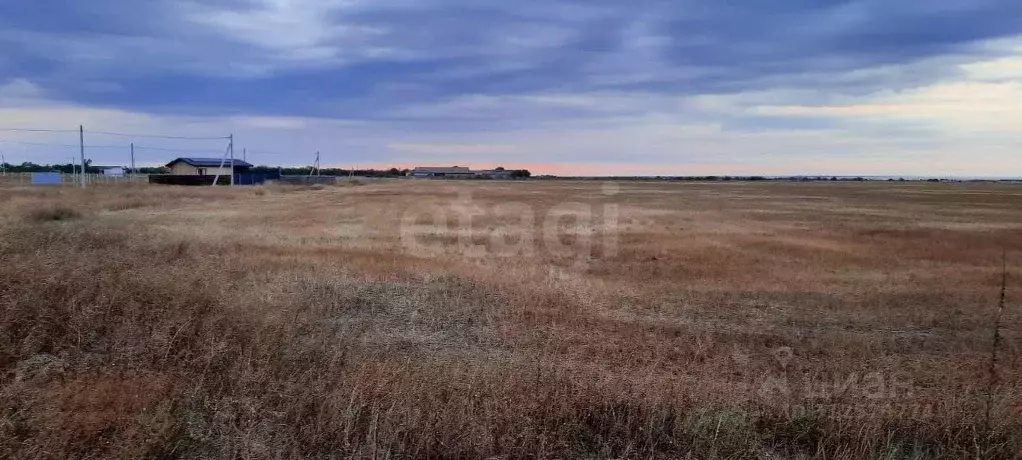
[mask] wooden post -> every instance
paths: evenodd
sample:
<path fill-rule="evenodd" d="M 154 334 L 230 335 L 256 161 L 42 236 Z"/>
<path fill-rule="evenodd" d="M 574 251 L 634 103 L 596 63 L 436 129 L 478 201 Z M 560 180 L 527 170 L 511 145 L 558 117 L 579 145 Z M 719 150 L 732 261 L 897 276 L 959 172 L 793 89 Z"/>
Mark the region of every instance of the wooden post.
<path fill-rule="evenodd" d="M 81 187 L 86 187 L 87 166 L 85 158 L 84 137 L 84 130 L 82 125 L 80 125 L 80 155 L 82 175 L 81 180 Z"/>

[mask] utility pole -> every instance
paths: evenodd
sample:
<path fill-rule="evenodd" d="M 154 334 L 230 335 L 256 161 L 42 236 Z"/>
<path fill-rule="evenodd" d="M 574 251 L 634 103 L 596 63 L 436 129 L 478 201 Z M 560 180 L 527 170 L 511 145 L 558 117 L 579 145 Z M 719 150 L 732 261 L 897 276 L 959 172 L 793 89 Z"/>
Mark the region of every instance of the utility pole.
<path fill-rule="evenodd" d="M 247 162 L 247 148 L 243 148 L 243 161 Z"/>
<path fill-rule="evenodd" d="M 316 152 L 316 159 L 312 168 L 310 171 L 309 177 L 312 177 L 314 173 L 318 176 L 319 176 L 320 163 L 320 152 Z"/>
<path fill-rule="evenodd" d="M 0 154 L 0 165 L 2 165 L 2 172 L 3 176 L 6 176 L 6 165 L 7 167 L 6 159 L 4 155 Z"/>
<path fill-rule="evenodd" d="M 230 185 L 233 186 L 235 185 L 235 172 L 234 165 L 235 161 L 234 159 L 233 140 L 233 132 L 229 137 L 229 145 L 231 164 L 231 176 Z"/>
<path fill-rule="evenodd" d="M 86 179 L 87 167 L 85 158 L 84 135 L 84 130 L 82 125 L 80 125 L 80 142 L 81 176 L 81 186 L 82 188 L 86 187 Z"/>
<path fill-rule="evenodd" d="M 136 174 L 135 167 L 135 157 L 134 146 L 133 141 L 130 145 L 131 162 L 130 163 L 130 173 L 132 180 Z"/>
<path fill-rule="evenodd" d="M 72 166 L 71 179 L 72 185 L 77 179 L 77 169 L 75 165 L 75 159 L 72 155 L 70 165 Z"/>
<path fill-rule="evenodd" d="M 218 182 L 227 160 L 230 153 L 232 160 L 232 167 L 231 165 L 232 173 L 232 183 L 233 181 L 233 134 L 231 134 L 228 139 L 229 139 L 229 144 L 227 149 L 224 154 L 219 167 L 217 169 L 217 173 L 214 178 L 212 186 L 217 186 Z"/>

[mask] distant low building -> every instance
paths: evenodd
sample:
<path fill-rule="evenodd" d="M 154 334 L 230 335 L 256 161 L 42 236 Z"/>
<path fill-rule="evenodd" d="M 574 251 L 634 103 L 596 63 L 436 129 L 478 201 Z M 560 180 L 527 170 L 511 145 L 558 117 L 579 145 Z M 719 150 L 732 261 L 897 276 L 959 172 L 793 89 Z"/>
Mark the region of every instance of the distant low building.
<path fill-rule="evenodd" d="M 102 171 L 103 175 L 108 176 L 119 177 L 123 177 L 125 173 L 124 168 L 115 166 L 113 167 L 100 167 Z"/>
<path fill-rule="evenodd" d="M 452 167 L 415 167 L 409 174 L 409 176 L 419 178 L 472 178 L 477 174 L 466 167 L 454 166 Z"/>
<path fill-rule="evenodd" d="M 166 165 L 169 170 L 171 175 L 219 176 L 231 176 L 231 159 L 226 160 L 214 158 L 178 158 Z M 234 159 L 233 162 L 235 175 L 247 172 L 253 165 L 241 160 Z"/>

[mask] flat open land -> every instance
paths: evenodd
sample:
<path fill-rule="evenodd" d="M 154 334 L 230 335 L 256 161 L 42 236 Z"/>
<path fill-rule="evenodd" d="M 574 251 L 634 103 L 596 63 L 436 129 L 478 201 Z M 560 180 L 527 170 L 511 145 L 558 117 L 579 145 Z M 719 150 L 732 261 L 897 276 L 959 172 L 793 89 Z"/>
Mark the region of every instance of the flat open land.
<path fill-rule="evenodd" d="M 39 188 L 0 184 L 0 458 L 118 457 L 211 458 L 1018 458 L 1022 445 L 1022 185 L 919 183 L 741 183 L 463 182 L 392 180 L 326 187 L 184 188 L 151 186 Z M 1002 253 L 1007 255 L 1007 280 L 995 362 L 991 358 L 1002 279 Z"/>

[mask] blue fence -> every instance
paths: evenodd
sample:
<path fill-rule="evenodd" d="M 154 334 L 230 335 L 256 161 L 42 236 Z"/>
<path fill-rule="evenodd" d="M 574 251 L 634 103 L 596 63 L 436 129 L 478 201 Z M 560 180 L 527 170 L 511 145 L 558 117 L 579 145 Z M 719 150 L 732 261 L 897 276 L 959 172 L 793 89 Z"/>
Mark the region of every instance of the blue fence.
<path fill-rule="evenodd" d="M 195 175 L 149 175 L 149 183 L 153 184 L 170 185 L 201 186 L 208 186 L 213 184 L 215 176 L 207 175 L 203 176 Z M 270 180 L 279 180 L 280 175 L 276 173 L 266 174 L 242 173 L 244 174 L 235 174 L 234 181 L 234 185 L 260 185 Z M 228 185 L 232 182 L 230 176 L 224 176 L 218 178 L 217 185 Z"/>
<path fill-rule="evenodd" d="M 60 185 L 62 182 L 61 173 L 57 172 L 34 172 L 31 177 L 31 183 L 35 185 Z"/>
<path fill-rule="evenodd" d="M 280 174 L 278 173 L 259 174 L 251 173 L 235 174 L 235 185 L 261 185 L 267 181 L 278 180 L 280 179 Z"/>

